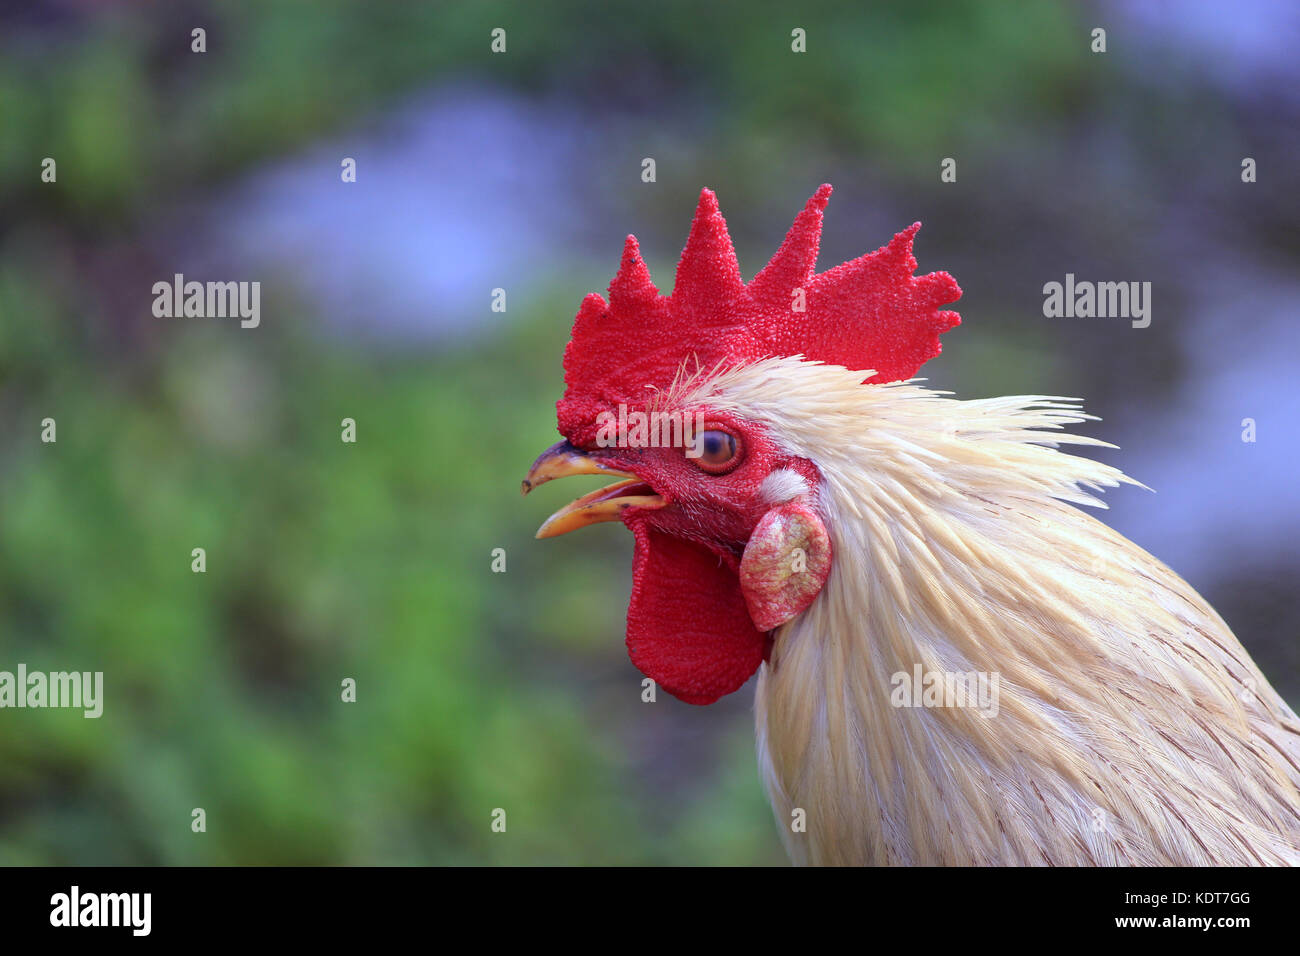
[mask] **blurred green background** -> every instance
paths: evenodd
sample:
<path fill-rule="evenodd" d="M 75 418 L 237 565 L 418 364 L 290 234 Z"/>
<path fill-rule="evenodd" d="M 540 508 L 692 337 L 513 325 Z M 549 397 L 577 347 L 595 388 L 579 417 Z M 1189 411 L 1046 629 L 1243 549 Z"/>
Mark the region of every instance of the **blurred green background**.
<path fill-rule="evenodd" d="M 1116 491 L 1108 519 L 1183 574 L 1219 608 L 1281 692 L 1299 700 L 1296 455 L 1297 132 L 1296 13 L 1287 4 L 1249 3 L 1245 19 L 1193 2 L 1173 24 L 1153 5 L 996 4 L 876 5 L 698 4 L 0 3 L 0 669 L 103 670 L 104 717 L 63 710 L 0 710 L 0 864 L 784 863 L 753 759 L 752 685 L 710 708 L 644 702 L 622 645 L 632 541 L 618 525 L 534 543 L 540 520 L 586 487 L 551 487 L 521 501 L 517 484 L 534 456 L 552 441 L 567 330 L 582 295 L 607 283 L 632 231 L 665 290 L 701 185 L 717 189 L 748 277 L 760 268 L 818 183 L 833 182 L 821 268 L 873 249 L 918 218 L 920 271 L 951 270 L 963 287 L 963 323 L 923 375 L 965 398 L 1017 392 L 1081 395 L 1104 420 L 1088 430 L 1125 447 L 1105 456 L 1159 492 Z M 1154 283 L 1153 326 L 1042 317 L 1042 285 L 1065 276 Z M 191 280 L 260 280 L 262 323 L 152 317 L 152 286 L 179 271 Z M 1108 29 L 1108 53 L 1089 52 L 1095 26 Z M 957 183 L 939 182 L 942 158 L 957 158 Z M 341 158 L 357 159 L 357 183 L 340 182 Z M 1244 156 L 1257 160 L 1259 183 L 1240 182 Z M 1258 419 L 1259 442 L 1240 441 L 1243 418 Z M 342 418 L 357 420 L 357 444 L 340 442 Z M 357 680 L 357 703 L 340 703 L 340 681 Z M 190 572 L 193 547 L 207 549 L 207 573 Z M 790 52 L 793 28 L 807 31 L 808 54 Z M 57 443 L 39 441 L 43 418 L 57 420 Z M 57 182 L 40 181 L 42 158 L 57 159 Z M 191 833 L 192 808 L 205 808 L 207 833 Z M 191 52 L 193 28 L 206 29 L 207 53 Z M 489 50 L 494 27 L 506 29 L 506 53 Z M 489 829 L 496 807 L 508 811 L 506 834 Z M 506 549 L 507 572 L 491 572 L 492 549 Z M 507 312 L 491 311 L 492 289 L 507 290 Z M 656 159 L 656 182 L 641 182 L 642 158 Z"/>

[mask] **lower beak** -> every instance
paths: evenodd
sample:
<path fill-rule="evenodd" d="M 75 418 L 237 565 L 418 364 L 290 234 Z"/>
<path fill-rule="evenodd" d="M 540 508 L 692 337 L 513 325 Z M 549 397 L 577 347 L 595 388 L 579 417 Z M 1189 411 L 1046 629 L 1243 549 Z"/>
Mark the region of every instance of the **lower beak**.
<path fill-rule="evenodd" d="M 554 537 L 592 524 L 618 520 L 627 509 L 635 507 L 651 509 L 664 507 L 665 501 L 644 482 L 632 473 L 606 467 L 567 442 L 560 442 L 543 452 L 533 464 L 521 487 L 521 493 L 526 494 L 538 485 L 556 478 L 574 475 L 601 474 L 621 477 L 626 479 L 584 495 L 552 514 L 537 531 L 536 538 Z"/>

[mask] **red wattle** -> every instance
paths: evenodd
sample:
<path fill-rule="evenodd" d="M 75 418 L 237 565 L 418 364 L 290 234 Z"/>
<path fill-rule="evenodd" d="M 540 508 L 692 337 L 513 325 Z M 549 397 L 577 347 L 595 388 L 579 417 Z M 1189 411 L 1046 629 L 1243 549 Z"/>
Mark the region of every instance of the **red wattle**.
<path fill-rule="evenodd" d="M 766 636 L 753 626 L 735 569 L 705 546 L 656 531 L 640 521 L 628 522 L 636 538 L 631 599 L 628 613 L 627 646 L 633 664 L 665 690 L 687 703 L 705 705 L 740 688 L 760 666 L 766 651 Z"/>

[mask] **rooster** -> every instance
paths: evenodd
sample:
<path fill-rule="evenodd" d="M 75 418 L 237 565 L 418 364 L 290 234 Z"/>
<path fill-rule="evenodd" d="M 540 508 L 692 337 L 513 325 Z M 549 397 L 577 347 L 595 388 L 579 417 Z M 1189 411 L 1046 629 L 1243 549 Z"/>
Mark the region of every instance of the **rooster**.
<path fill-rule="evenodd" d="M 558 510 L 538 530 L 539 538 L 620 519 L 636 539 L 626 641 L 632 662 L 661 688 L 690 704 L 707 704 L 738 689 L 756 673 L 757 762 L 788 852 L 796 863 L 854 865 L 1267 865 L 1300 863 L 1300 724 L 1214 609 L 1168 567 L 1078 507 L 1105 506 L 1093 493 L 1133 481 L 1114 468 L 1060 449 L 1109 444 L 1060 431 L 1087 418 L 1075 400 L 1031 395 L 963 402 L 909 381 L 960 317 L 943 309 L 962 293 L 946 272 L 915 276 L 914 225 L 877 251 L 818 274 L 814 267 L 830 186 L 823 184 L 798 215 L 774 258 L 746 285 L 714 193 L 703 190 L 670 296 L 660 295 L 631 235 L 606 299 L 590 293 L 581 304 L 564 357 L 566 391 L 557 405 L 560 441 L 535 460 L 522 490 L 566 475 L 597 474 L 621 479 Z M 664 429 L 674 440 L 650 442 L 634 413 L 703 427 Z M 977 677 L 982 705 L 958 693 L 966 677 Z"/>

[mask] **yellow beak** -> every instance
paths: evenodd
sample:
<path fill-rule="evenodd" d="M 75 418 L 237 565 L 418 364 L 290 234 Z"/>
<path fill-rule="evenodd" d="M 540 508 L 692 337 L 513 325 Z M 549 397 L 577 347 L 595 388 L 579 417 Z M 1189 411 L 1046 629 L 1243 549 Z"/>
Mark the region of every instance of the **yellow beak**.
<path fill-rule="evenodd" d="M 626 479 L 584 495 L 552 514 L 535 533 L 538 539 L 557 536 L 591 524 L 619 520 L 623 512 L 632 507 L 659 508 L 665 505 L 663 498 L 655 493 L 640 479 L 628 472 L 609 468 L 592 459 L 567 442 L 560 442 L 547 450 L 535 461 L 521 485 L 521 493 L 526 494 L 538 485 L 557 478 L 574 475 L 601 474 L 616 476 Z"/>

